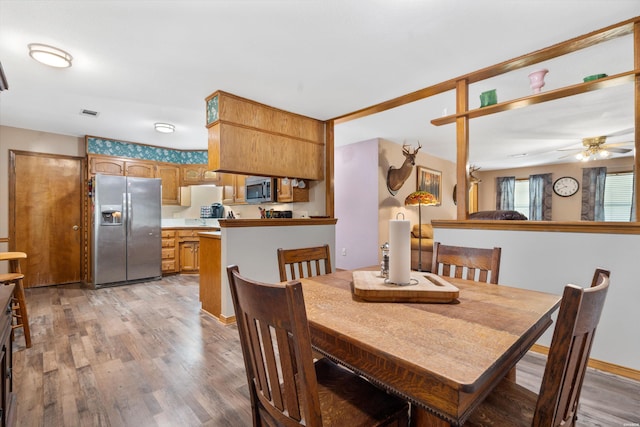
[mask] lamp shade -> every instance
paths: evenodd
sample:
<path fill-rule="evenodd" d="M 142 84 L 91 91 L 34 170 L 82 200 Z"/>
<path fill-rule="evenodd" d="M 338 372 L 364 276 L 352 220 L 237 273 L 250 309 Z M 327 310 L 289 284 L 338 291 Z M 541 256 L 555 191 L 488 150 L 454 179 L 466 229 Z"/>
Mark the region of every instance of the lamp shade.
<path fill-rule="evenodd" d="M 437 201 L 434 195 L 428 192 L 424 191 L 415 191 L 407 196 L 405 200 L 405 206 L 428 205 L 437 205 Z"/>

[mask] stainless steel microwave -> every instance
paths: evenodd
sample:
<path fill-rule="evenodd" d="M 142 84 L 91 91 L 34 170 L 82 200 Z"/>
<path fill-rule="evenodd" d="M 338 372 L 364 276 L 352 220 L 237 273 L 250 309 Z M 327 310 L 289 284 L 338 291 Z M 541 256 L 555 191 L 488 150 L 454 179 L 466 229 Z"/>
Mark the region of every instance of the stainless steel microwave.
<path fill-rule="evenodd" d="M 251 176 L 246 178 L 245 183 L 245 196 L 247 203 L 267 203 L 276 201 L 276 179 L 267 177 Z"/>

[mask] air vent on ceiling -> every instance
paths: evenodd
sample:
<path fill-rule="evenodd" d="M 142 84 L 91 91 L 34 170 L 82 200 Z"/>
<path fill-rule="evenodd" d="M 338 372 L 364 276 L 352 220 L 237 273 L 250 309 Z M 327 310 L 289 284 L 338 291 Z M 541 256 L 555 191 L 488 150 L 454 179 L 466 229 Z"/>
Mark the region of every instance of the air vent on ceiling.
<path fill-rule="evenodd" d="M 95 111 L 84 109 L 82 111 L 81 109 L 81 114 L 84 115 L 92 117 L 97 117 L 99 114 L 100 113 Z"/>

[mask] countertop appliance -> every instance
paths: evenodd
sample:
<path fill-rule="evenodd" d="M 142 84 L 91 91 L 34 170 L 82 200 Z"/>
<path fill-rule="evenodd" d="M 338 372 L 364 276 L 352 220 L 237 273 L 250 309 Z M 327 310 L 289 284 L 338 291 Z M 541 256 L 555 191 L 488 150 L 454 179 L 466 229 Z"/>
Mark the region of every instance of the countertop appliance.
<path fill-rule="evenodd" d="M 268 203 L 276 201 L 276 179 L 268 177 L 250 176 L 245 179 L 245 200 L 249 203 Z"/>
<path fill-rule="evenodd" d="M 161 275 L 161 179 L 114 176 L 97 174 L 94 179 L 93 193 L 92 257 L 93 283 L 95 287 L 118 284 L 124 284 L 149 279 L 159 279 Z"/>

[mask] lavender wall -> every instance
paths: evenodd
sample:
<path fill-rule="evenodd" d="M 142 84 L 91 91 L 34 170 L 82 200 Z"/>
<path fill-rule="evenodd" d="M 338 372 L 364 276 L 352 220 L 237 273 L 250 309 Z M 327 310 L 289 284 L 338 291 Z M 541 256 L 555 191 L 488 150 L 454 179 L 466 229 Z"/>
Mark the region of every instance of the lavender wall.
<path fill-rule="evenodd" d="M 377 264 L 379 248 L 378 239 L 378 140 L 374 139 L 353 144 L 337 147 L 334 154 L 334 192 L 335 216 L 338 220 L 336 226 L 335 255 L 333 264 L 335 268 L 354 269 Z"/>

